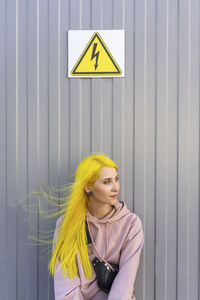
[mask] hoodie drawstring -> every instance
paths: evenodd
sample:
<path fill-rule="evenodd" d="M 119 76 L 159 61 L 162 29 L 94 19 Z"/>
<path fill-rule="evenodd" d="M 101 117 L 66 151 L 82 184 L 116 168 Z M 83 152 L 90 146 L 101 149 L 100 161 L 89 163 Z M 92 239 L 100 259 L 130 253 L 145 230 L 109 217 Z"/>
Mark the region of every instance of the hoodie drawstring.
<path fill-rule="evenodd" d="M 113 272 L 115 271 L 113 267 L 108 263 L 110 262 L 108 262 L 100 256 L 96 247 L 92 236 L 91 233 L 88 220 L 88 216 L 86 216 L 87 226 L 88 224 L 88 229 L 92 242 L 96 255 L 99 259 L 100 261 L 104 261 L 110 268 Z M 106 248 L 107 246 L 106 252 L 108 248 L 108 222 L 105 224 L 107 224 L 106 229 Z"/>
<path fill-rule="evenodd" d="M 106 255 L 107 257 L 108 247 L 108 222 L 106 222 Z"/>

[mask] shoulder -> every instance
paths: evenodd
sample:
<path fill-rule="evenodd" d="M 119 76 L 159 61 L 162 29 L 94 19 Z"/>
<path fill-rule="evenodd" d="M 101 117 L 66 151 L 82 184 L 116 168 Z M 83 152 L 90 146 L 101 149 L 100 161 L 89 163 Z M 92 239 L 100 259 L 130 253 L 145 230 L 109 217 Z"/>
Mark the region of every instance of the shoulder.
<path fill-rule="evenodd" d="M 127 211 L 125 215 L 119 220 L 120 225 L 124 228 L 126 232 L 130 230 L 131 229 L 138 227 L 141 227 L 142 229 L 142 222 L 140 218 L 136 213 L 132 212 L 131 211 L 127 209 Z"/>
<path fill-rule="evenodd" d="M 142 222 L 139 216 L 136 214 L 132 212 L 130 212 L 131 216 L 131 225 L 133 226 L 137 226 L 142 227 Z"/>
<path fill-rule="evenodd" d="M 132 238 L 138 237 L 143 238 L 143 234 L 144 235 L 142 222 L 140 218 L 136 213 L 129 211 L 120 221 L 121 228 L 121 232 L 123 232 L 123 236 L 125 237 L 125 240 L 134 239 Z"/>
<path fill-rule="evenodd" d="M 130 225 L 133 226 L 137 224 L 142 224 L 142 222 L 139 216 L 134 212 L 130 211 L 130 210 L 127 206 L 125 202 L 121 201 L 118 203 L 118 207 L 119 213 L 117 214 L 115 219 L 121 223 L 126 223 L 126 225 Z"/>
<path fill-rule="evenodd" d="M 132 213 L 132 220 L 130 226 L 130 231 L 133 232 L 134 235 L 138 234 L 140 232 L 144 233 L 143 232 L 143 227 L 142 222 L 139 216 L 134 213 Z"/>
<path fill-rule="evenodd" d="M 143 229 L 142 222 L 140 218 L 137 214 L 133 213 L 130 212 L 130 215 L 128 217 L 128 223 L 125 229 L 125 236 L 123 248 L 124 249 L 129 245 L 133 245 L 130 247 L 133 247 L 133 251 L 136 248 L 141 250 L 144 244 L 144 234 Z"/>

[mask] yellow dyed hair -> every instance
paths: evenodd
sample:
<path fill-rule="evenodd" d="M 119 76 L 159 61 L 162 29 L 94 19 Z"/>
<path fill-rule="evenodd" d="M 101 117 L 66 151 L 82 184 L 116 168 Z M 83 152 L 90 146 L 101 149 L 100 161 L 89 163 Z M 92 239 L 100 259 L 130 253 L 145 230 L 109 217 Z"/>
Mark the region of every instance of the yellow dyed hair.
<path fill-rule="evenodd" d="M 52 276 L 59 268 L 63 267 L 63 273 L 72 278 L 78 275 L 78 270 L 76 256 L 78 253 L 86 278 L 90 279 L 92 274 L 92 270 L 88 255 L 87 244 L 87 240 L 85 226 L 85 219 L 88 206 L 88 196 L 84 189 L 86 184 L 92 186 L 99 177 L 99 172 L 104 166 L 113 167 L 118 171 L 118 167 L 108 156 L 101 154 L 93 154 L 83 159 L 78 166 L 76 171 L 74 183 L 71 185 L 70 192 L 66 200 L 67 205 L 62 210 L 64 214 L 62 222 L 59 228 L 59 231 L 49 264 L 49 269 Z M 58 261 L 60 264 L 58 268 L 56 268 Z"/>

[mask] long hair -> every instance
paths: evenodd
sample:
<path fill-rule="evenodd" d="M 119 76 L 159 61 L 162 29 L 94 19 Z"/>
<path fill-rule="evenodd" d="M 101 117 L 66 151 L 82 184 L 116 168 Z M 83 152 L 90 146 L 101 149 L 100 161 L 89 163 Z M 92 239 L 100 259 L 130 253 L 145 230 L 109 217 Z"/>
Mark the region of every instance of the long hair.
<path fill-rule="evenodd" d="M 68 201 L 66 209 L 55 245 L 49 264 L 49 269 L 52 276 L 56 271 L 57 262 L 61 262 L 59 268 L 63 267 L 63 273 L 72 278 L 78 275 L 78 270 L 76 256 L 78 253 L 86 278 L 90 279 L 92 274 L 92 270 L 88 255 L 85 222 L 86 213 L 89 206 L 88 197 L 84 189 L 86 184 L 92 186 L 99 177 L 99 172 L 104 166 L 113 167 L 118 171 L 118 166 L 108 156 L 101 154 L 95 154 L 84 158 L 80 163 L 76 171 L 74 183 L 72 184 L 70 193 L 67 200 Z"/>

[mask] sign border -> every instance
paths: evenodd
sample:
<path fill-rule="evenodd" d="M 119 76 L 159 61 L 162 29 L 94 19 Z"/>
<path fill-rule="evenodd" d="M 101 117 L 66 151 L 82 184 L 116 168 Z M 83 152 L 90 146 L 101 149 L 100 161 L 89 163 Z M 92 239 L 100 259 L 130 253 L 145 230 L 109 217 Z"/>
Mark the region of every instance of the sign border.
<path fill-rule="evenodd" d="M 67 74 L 66 74 L 69 79 L 88 78 L 124 78 L 126 73 L 125 68 L 126 64 L 125 49 L 125 29 L 101 29 L 97 28 L 95 29 L 67 29 L 68 40 L 67 47 L 68 51 L 67 56 Z M 121 74 L 102 74 L 99 72 L 101 74 L 80 74 L 72 75 L 71 72 L 79 60 L 87 45 L 92 37 L 97 31 L 102 38 L 102 39 L 112 56 L 115 60 L 121 71 Z M 108 55 L 105 51 L 103 55 Z M 88 71 L 93 71 L 90 67 Z M 108 56 L 107 59 L 111 59 Z"/>
<path fill-rule="evenodd" d="M 98 31 L 95 31 L 85 48 L 81 54 L 78 60 L 70 73 L 73 76 L 78 76 L 80 75 L 85 76 L 89 75 L 98 76 L 102 74 L 103 75 L 121 75 L 122 73 L 121 69 L 120 68 L 112 55 L 106 45 Z M 89 49 L 95 38 L 96 36 L 103 47 L 107 54 L 111 60 L 117 71 L 115 72 L 76 72 L 77 69 L 83 59 L 85 55 Z"/>

